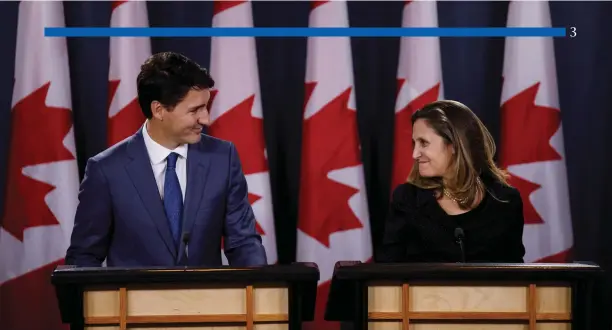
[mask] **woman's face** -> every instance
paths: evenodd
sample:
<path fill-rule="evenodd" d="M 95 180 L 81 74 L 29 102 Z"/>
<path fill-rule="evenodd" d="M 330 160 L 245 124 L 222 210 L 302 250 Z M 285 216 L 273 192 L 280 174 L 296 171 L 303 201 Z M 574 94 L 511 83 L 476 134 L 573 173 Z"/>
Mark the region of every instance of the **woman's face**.
<path fill-rule="evenodd" d="M 426 177 L 444 177 L 447 173 L 452 158 L 453 150 L 452 145 L 445 143 L 444 139 L 435 132 L 427 123 L 424 119 L 417 119 L 413 126 L 413 158 L 421 176 Z"/>

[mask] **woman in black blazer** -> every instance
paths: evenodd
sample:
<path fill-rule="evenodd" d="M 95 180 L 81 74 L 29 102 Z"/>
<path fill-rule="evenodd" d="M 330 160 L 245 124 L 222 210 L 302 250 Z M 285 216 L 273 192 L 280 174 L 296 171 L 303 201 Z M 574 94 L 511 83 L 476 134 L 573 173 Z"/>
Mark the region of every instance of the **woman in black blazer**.
<path fill-rule="evenodd" d="M 508 174 L 495 165 L 493 158 L 495 151 L 494 141 L 487 129 L 471 110 L 459 102 L 446 100 L 432 103 L 414 113 L 412 117 L 413 133 L 413 152 L 414 164 L 407 181 L 394 189 L 382 241 L 377 258 L 377 262 L 481 262 L 522 263 L 525 251 L 522 241 L 524 223 L 522 199 L 518 191 L 507 183 Z"/>

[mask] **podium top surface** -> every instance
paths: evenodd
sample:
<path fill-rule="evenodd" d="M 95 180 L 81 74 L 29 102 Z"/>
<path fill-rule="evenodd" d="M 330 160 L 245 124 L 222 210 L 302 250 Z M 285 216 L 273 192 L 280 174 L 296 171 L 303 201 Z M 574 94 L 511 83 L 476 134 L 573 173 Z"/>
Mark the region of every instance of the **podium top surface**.
<path fill-rule="evenodd" d="M 363 263 L 356 261 L 338 261 L 334 269 L 333 280 L 341 281 L 412 280 L 512 280 L 573 280 L 590 277 L 604 272 L 598 265 L 582 263 L 524 263 L 520 264 L 500 263 Z"/>
<path fill-rule="evenodd" d="M 294 263 L 287 265 L 270 265 L 255 267 L 238 268 L 227 266 L 209 268 L 187 267 L 132 267 L 128 268 L 120 267 L 81 267 L 61 265 L 56 268 L 51 275 L 51 281 L 55 286 L 70 285 L 79 285 L 133 283 L 143 282 L 150 283 L 172 283 L 179 282 L 184 284 L 195 283 L 261 283 L 284 282 L 312 282 L 315 286 L 319 278 L 319 271 L 317 265 L 313 263 Z"/>

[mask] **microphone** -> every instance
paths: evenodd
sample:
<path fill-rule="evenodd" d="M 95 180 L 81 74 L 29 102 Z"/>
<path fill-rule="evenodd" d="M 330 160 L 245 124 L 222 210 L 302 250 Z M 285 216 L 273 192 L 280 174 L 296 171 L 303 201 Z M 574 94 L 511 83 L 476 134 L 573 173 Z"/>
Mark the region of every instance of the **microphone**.
<path fill-rule="evenodd" d="M 463 240 L 465 236 L 464 235 L 463 229 L 459 227 L 457 227 L 456 229 L 455 227 L 454 235 L 456 239 L 456 242 L 459 244 L 461 251 L 462 262 L 465 263 L 465 253 L 464 249 Z"/>
<path fill-rule="evenodd" d="M 188 232 L 183 232 L 182 237 L 182 241 L 184 245 L 184 254 L 183 252 L 184 258 L 182 259 L 184 259 L 183 263 L 185 266 L 188 265 L 188 245 L 190 237 L 190 233 Z"/>

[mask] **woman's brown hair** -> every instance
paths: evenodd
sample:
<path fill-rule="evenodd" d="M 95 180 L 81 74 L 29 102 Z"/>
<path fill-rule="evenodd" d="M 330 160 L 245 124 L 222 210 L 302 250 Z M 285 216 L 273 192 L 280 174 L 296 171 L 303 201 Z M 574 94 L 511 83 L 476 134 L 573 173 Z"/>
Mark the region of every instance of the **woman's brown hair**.
<path fill-rule="evenodd" d="M 509 185 L 507 180 L 508 174 L 503 170 L 497 167 L 493 159 L 496 151 L 495 142 L 488 130 L 475 114 L 466 106 L 459 102 L 451 100 L 441 100 L 429 104 L 412 114 L 412 126 L 417 120 L 422 119 L 448 144 L 452 145 L 455 151 L 449 165 L 449 170 L 455 174 L 444 180 L 440 177 L 424 177 L 420 176 L 416 162 L 412 168 L 407 181 L 423 189 L 435 189 L 439 196 L 446 190 L 457 202 L 462 209 L 470 209 L 487 190 L 480 177 L 484 176 L 496 180 L 505 185 Z"/>

